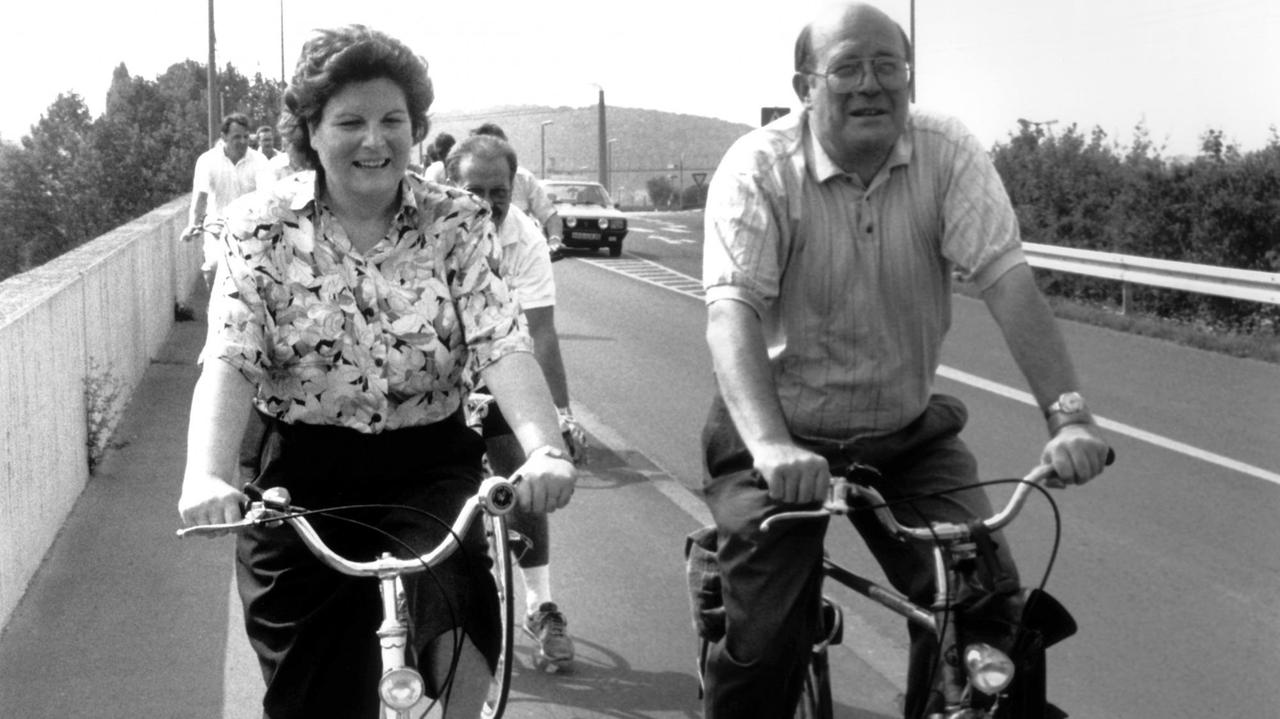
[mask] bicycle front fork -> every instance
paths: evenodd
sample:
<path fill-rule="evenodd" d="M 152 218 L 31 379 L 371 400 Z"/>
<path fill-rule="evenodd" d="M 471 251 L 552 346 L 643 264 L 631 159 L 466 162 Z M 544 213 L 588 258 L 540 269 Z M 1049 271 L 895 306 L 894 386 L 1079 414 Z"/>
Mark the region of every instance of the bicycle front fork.
<path fill-rule="evenodd" d="M 421 700 L 425 693 L 424 680 L 417 669 L 406 666 L 405 655 L 408 642 L 408 610 L 406 590 L 399 574 L 380 577 L 380 587 L 384 618 L 377 632 L 380 644 L 383 672 L 378 687 L 378 692 L 383 705 L 383 716 L 387 719 L 409 719 L 411 709 Z"/>

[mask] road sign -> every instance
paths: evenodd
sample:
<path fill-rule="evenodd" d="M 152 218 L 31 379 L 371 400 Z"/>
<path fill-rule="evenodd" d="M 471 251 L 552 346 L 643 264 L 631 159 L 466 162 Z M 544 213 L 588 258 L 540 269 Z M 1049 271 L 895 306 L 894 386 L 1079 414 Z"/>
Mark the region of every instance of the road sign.
<path fill-rule="evenodd" d="M 761 126 L 766 125 L 781 117 L 789 114 L 791 108 L 785 107 L 761 107 Z"/>
<path fill-rule="evenodd" d="M 695 172 L 691 173 L 695 186 L 701 187 L 703 183 L 706 178 L 707 174 L 706 172 Z"/>

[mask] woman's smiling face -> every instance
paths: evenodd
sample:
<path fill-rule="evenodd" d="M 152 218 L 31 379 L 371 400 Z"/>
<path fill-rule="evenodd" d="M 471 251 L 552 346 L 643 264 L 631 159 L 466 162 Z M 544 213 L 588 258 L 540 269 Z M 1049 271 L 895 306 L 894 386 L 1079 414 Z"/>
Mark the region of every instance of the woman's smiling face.
<path fill-rule="evenodd" d="M 336 194 L 369 196 L 385 201 L 396 191 L 407 167 L 412 146 L 412 125 L 404 91 L 390 79 L 378 78 L 348 84 L 332 96 L 325 105 L 318 123 L 310 129 L 310 144 L 319 157 L 328 190 Z"/>

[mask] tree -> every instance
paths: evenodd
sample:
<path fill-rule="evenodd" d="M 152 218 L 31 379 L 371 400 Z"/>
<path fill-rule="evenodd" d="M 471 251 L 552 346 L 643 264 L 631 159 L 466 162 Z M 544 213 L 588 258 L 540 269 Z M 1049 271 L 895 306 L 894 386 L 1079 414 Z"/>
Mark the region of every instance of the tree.
<path fill-rule="evenodd" d="M 32 258 L 38 243 L 39 229 L 52 225 L 54 212 L 51 197 L 45 193 L 34 155 L 29 151 L 14 143 L 0 141 L 0 279 L 28 270 L 37 264 Z"/>
<path fill-rule="evenodd" d="M 44 221 L 37 226 L 24 228 L 30 235 L 29 260 L 37 265 L 95 236 L 100 229 L 93 219 L 97 211 L 92 200 L 98 195 L 94 186 L 92 148 L 92 122 L 87 106 L 77 93 L 59 95 L 22 143 L 36 171 L 35 176 L 27 178 L 35 190 L 43 196 L 40 205 L 45 208 Z"/>
<path fill-rule="evenodd" d="M 646 181 L 646 189 L 651 202 L 656 207 L 666 207 L 670 205 L 675 197 L 677 191 L 670 179 L 665 176 L 655 176 Z"/>

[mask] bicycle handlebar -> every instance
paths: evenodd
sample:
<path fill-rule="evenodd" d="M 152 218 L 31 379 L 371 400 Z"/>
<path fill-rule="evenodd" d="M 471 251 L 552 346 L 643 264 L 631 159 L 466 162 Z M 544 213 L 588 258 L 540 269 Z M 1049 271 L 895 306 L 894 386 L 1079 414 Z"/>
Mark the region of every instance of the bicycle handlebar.
<path fill-rule="evenodd" d="M 1009 524 L 1019 513 L 1032 490 L 1056 475 L 1050 465 L 1039 465 L 1017 482 L 1017 486 L 1004 508 L 989 518 L 964 523 L 936 522 L 921 527 L 905 526 L 899 523 L 881 494 L 873 488 L 849 482 L 847 475 L 833 476 L 828 499 L 821 509 L 780 513 L 766 518 L 761 525 L 762 531 L 768 531 L 774 523 L 795 519 L 822 517 L 837 514 L 847 514 L 850 510 L 848 503 L 849 497 L 859 497 L 870 502 L 874 513 L 884 527 L 895 537 L 927 542 L 966 540 L 981 534 L 989 534 Z M 1115 459 L 1115 451 L 1109 449 L 1105 464 L 1110 465 Z M 853 471 L 860 469 L 876 471 L 872 468 L 856 465 Z"/>
<path fill-rule="evenodd" d="M 376 560 L 357 562 L 341 556 L 328 547 L 304 515 L 308 510 L 291 505 L 288 491 L 278 487 L 265 490 L 262 500 L 252 502 L 243 519 L 233 523 L 199 525 L 176 530 L 179 537 L 242 530 L 252 526 L 282 522 L 289 524 L 317 558 L 335 570 L 351 576 L 379 576 L 420 572 L 440 564 L 460 547 L 460 538 L 464 536 L 477 516 L 483 511 L 491 515 L 504 515 L 514 508 L 516 501 L 515 486 L 522 480 L 518 471 L 511 478 L 491 477 L 483 480 L 478 492 L 466 500 L 446 537 L 430 551 L 416 557 L 401 560 L 386 553 Z"/>

